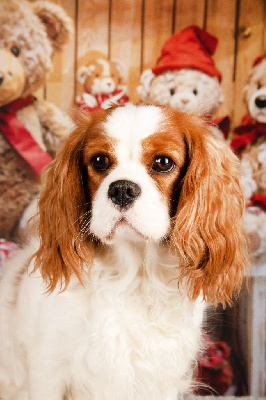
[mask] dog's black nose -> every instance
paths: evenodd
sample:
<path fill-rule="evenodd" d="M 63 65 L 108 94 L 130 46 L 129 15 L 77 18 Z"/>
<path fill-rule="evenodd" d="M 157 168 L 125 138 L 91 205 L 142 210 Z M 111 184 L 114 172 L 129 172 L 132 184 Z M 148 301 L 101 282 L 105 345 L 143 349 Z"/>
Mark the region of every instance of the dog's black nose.
<path fill-rule="evenodd" d="M 134 202 L 140 194 L 141 190 L 140 186 L 135 183 L 131 181 L 125 180 L 118 180 L 116 181 L 111 183 L 109 187 L 108 193 L 108 197 L 112 200 L 113 203 L 117 205 L 122 209 L 127 207 L 133 204 Z"/>
<path fill-rule="evenodd" d="M 255 100 L 255 103 L 258 108 L 265 108 L 266 106 L 266 98 L 265 96 L 261 97 L 258 96 Z"/>

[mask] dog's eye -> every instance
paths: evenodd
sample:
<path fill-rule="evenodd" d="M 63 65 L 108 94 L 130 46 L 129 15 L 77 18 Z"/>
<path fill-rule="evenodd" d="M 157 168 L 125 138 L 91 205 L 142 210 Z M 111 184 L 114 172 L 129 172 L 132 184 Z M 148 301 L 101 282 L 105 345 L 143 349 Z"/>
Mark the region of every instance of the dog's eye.
<path fill-rule="evenodd" d="M 175 93 L 175 89 L 171 88 L 173 89 L 170 89 L 170 94 L 172 97 Z"/>
<path fill-rule="evenodd" d="M 257 89 L 259 89 L 263 86 L 259 83 L 258 82 Z"/>
<path fill-rule="evenodd" d="M 17 58 L 18 56 L 20 52 L 20 51 L 17 46 L 12 46 L 10 50 L 13 54 L 13 56 L 14 54 Z"/>
<path fill-rule="evenodd" d="M 97 172 L 104 172 L 110 168 L 111 164 L 111 162 L 108 156 L 103 154 L 100 154 L 93 156 L 90 161 L 90 163 L 93 169 Z"/>
<path fill-rule="evenodd" d="M 197 89 L 194 89 L 193 92 L 194 95 L 197 95 L 198 93 Z"/>
<path fill-rule="evenodd" d="M 154 171 L 162 173 L 168 173 L 172 171 L 174 169 L 175 165 L 174 161 L 170 158 L 166 156 L 162 155 L 158 155 L 153 159 L 152 168 Z"/>

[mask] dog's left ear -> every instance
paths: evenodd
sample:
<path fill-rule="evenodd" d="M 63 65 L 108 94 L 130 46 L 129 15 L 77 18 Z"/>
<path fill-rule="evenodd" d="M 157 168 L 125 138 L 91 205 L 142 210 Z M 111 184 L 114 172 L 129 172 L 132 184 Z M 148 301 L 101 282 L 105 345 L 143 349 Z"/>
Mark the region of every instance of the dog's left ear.
<path fill-rule="evenodd" d="M 179 194 L 177 210 L 173 220 L 173 229 L 171 239 L 171 243 L 181 256 L 178 279 L 183 282 L 186 287 L 189 297 L 194 301 L 201 293 L 206 301 L 216 305 L 220 302 L 224 305 L 231 302 L 232 296 L 237 294 L 240 290 L 244 273 L 244 269 L 248 264 L 248 257 L 246 241 L 243 225 L 244 199 L 238 178 L 239 172 L 238 159 L 226 144 L 214 138 L 205 125 L 192 117 L 188 117 L 183 128 L 183 134 L 187 149 L 187 169 L 182 182 Z"/>

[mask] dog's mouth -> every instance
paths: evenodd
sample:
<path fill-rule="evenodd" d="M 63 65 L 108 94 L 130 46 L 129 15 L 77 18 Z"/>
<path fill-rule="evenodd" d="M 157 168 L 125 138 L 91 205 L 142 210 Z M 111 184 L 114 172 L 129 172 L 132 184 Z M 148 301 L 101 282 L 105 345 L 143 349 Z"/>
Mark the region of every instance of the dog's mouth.
<path fill-rule="evenodd" d="M 114 239 L 115 238 L 133 241 L 135 240 L 139 240 L 148 239 L 124 216 L 121 216 L 121 217 L 114 225 L 111 232 L 110 233 L 107 238 L 108 242 Z"/>

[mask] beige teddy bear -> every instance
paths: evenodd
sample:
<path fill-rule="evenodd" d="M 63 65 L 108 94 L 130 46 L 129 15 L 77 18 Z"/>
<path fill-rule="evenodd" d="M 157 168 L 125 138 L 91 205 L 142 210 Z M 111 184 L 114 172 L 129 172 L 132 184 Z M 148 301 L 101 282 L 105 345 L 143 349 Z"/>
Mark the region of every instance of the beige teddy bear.
<path fill-rule="evenodd" d="M 90 112 L 94 111 L 101 108 L 104 109 L 108 108 L 112 104 L 123 104 L 129 101 L 126 94 L 127 90 L 126 86 L 122 84 L 123 72 L 123 67 L 121 62 L 117 60 L 109 60 L 104 57 L 98 57 L 90 62 L 86 65 L 81 66 L 78 70 L 77 78 L 79 83 L 82 85 L 84 92 L 77 99 L 78 106 Z"/>
<path fill-rule="evenodd" d="M 242 185 L 246 199 L 247 207 L 245 216 L 246 222 L 246 230 L 250 239 L 251 251 L 256 258 L 266 254 L 266 54 L 257 58 L 254 63 L 249 75 L 248 82 L 244 90 L 245 101 L 247 106 L 248 112 L 242 119 L 241 125 L 235 129 L 231 146 L 235 152 L 237 152 L 241 160 L 241 177 Z"/>
<path fill-rule="evenodd" d="M 64 44 L 68 42 L 72 26 L 71 20 L 65 13 L 61 7 L 47 1 L 38 1 L 31 3 L 24 0 L 0 0 L 0 154 L 0 237 L 9 240 L 18 240 L 18 236 L 22 231 L 28 218 L 35 212 L 35 200 L 40 188 L 40 175 L 43 167 L 52 160 L 60 144 L 68 132 L 70 121 L 54 104 L 33 97 L 33 93 L 44 84 L 52 65 L 53 52 L 61 49 Z"/>
<path fill-rule="evenodd" d="M 204 30 L 196 26 L 191 26 L 171 36 L 163 45 L 161 54 L 154 68 L 145 70 L 142 74 L 138 91 L 141 101 L 154 104 L 169 105 L 173 108 L 188 112 L 196 112 L 200 115 L 208 119 L 212 123 L 212 118 L 220 106 L 223 101 L 223 96 L 220 83 L 222 78 L 220 71 L 216 68 L 213 60 L 211 56 L 215 51 L 217 43 L 217 39 Z M 213 123 L 213 132 L 220 138 L 224 138 L 219 129 Z M 228 125 L 226 135 L 228 134 L 229 127 Z"/>

